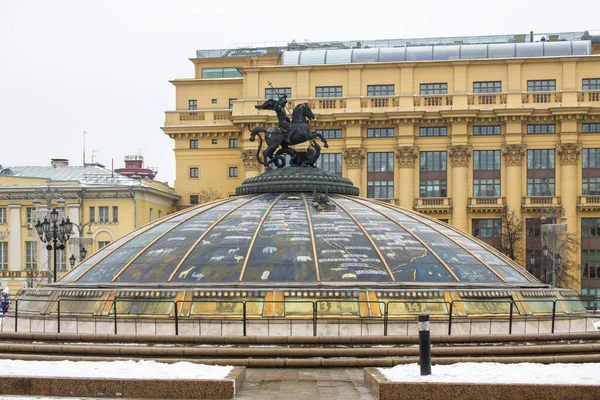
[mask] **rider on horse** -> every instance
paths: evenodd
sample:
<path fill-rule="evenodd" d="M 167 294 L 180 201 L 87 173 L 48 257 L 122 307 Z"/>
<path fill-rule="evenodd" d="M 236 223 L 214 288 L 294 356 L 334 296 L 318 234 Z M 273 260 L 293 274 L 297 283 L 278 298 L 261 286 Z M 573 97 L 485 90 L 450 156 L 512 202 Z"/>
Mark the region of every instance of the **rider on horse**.
<path fill-rule="evenodd" d="M 286 113 L 287 95 L 283 94 L 277 101 L 275 108 L 278 117 L 280 130 L 285 134 L 285 141 L 289 140 L 289 136 L 291 128 L 290 120 Z"/>

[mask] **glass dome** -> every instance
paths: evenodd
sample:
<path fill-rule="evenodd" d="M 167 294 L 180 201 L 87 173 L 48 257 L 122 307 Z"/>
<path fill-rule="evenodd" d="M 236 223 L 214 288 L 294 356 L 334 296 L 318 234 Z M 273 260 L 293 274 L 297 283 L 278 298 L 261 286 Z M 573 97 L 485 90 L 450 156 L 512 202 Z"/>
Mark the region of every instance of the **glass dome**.
<path fill-rule="evenodd" d="M 71 271 L 55 285 L 70 287 L 142 287 L 147 284 L 154 287 L 253 286 L 334 286 L 339 285 L 403 287 L 413 286 L 544 286 L 518 265 L 484 243 L 441 222 L 418 213 L 369 199 L 338 194 L 329 194 L 330 206 L 325 210 L 313 203 L 313 195 L 309 193 L 285 192 L 246 195 L 217 201 L 172 214 L 135 231 L 103 248 Z"/>

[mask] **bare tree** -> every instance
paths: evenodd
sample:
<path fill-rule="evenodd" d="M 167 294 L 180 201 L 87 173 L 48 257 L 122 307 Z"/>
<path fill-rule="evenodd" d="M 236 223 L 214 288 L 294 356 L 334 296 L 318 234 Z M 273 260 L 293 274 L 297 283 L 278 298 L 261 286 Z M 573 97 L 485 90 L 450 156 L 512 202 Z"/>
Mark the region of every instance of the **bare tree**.
<path fill-rule="evenodd" d="M 501 252 L 514 261 L 519 262 L 523 254 L 523 242 L 524 238 L 523 233 L 523 221 L 517 216 L 515 214 L 514 210 L 510 210 L 506 207 L 501 215 L 502 225 L 502 229 Z"/>
<path fill-rule="evenodd" d="M 556 279 L 557 287 L 576 289 L 577 291 L 580 283 L 581 269 L 581 265 L 571 258 L 577 255 L 579 248 L 579 244 L 578 235 L 571 233 L 567 233 L 566 238 L 562 246 L 557 250 L 561 257 L 561 264 L 557 266 Z"/>
<path fill-rule="evenodd" d="M 216 189 L 212 188 L 209 188 L 205 189 L 201 189 L 198 194 L 198 202 L 199 204 L 203 204 L 209 202 L 223 198 L 222 194 L 217 191 Z"/>

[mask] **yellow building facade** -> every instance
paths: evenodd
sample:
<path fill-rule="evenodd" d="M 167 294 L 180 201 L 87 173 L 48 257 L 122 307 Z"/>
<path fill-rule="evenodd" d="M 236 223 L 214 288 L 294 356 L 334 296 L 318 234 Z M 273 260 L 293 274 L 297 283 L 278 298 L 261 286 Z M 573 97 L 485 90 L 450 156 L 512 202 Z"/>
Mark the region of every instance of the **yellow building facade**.
<path fill-rule="evenodd" d="M 84 248 L 88 257 L 101 248 L 140 227 L 172 212 L 179 197 L 172 188 L 161 182 L 128 178 L 97 165 L 71 166 L 63 160 L 54 160 L 51 167 L 10 167 L 0 168 L 0 281 L 2 287 L 10 287 L 14 293 L 21 288 L 43 285 L 53 278 L 53 252 L 46 250 L 46 243 L 41 243 L 34 225 L 56 207 L 60 219 L 69 217 L 73 225 L 73 233 L 64 250 L 57 250 L 57 274 L 59 278 L 71 269 L 69 258 L 73 255 L 78 265 L 81 260 L 80 248 Z"/>
<path fill-rule="evenodd" d="M 462 38 L 448 43 L 412 46 L 408 43 L 365 42 L 288 44 L 280 47 L 198 51 L 194 63 L 194 78 L 172 80 L 176 90 L 176 111 L 167 111 L 163 131 L 174 139 L 176 164 L 175 190 L 181 197 L 180 206 L 195 204 L 202 189 L 214 188 L 223 196 L 233 195 L 244 178 L 255 176 L 265 170 L 256 160 L 257 142 L 250 142 L 248 126 L 277 127 L 276 113 L 254 109 L 267 98 L 287 93 L 289 110 L 301 103 L 308 103 L 317 118 L 311 122 L 311 131 L 320 131 L 328 138 L 329 148 L 323 148 L 319 166 L 351 179 L 365 197 L 373 197 L 434 216 L 499 247 L 502 215 L 509 210 L 522 222 L 522 251 L 518 261 L 550 284 L 552 261 L 543 253 L 539 238 L 541 217 L 566 217 L 567 230 L 581 245 L 569 251 L 570 268 L 555 265 L 558 284 L 589 294 L 600 294 L 600 241 L 595 227 L 600 224 L 600 186 L 596 189 L 600 168 L 600 55 L 597 39 L 574 33 L 531 37 L 520 35 L 502 37 L 506 43 L 487 44 L 484 38 Z"/>

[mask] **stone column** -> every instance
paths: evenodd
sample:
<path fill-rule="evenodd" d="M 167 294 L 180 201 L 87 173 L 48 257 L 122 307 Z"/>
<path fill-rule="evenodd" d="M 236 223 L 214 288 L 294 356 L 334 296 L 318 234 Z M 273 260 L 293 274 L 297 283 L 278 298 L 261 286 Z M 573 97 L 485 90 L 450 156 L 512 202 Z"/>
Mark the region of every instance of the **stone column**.
<path fill-rule="evenodd" d="M 244 178 L 250 178 L 259 175 L 261 167 L 256 157 L 256 150 L 242 150 L 240 153 L 242 161 L 243 161 L 245 174 Z"/>
<path fill-rule="evenodd" d="M 577 200 L 578 186 L 577 173 L 578 157 L 582 148 L 581 144 L 577 143 L 556 144 L 558 158 L 561 164 L 560 189 L 560 198 L 562 206 L 565 210 L 565 215 L 567 218 L 567 232 L 573 237 L 579 240 L 580 236 L 578 232 L 577 209 Z M 569 278 L 558 282 L 569 286 L 569 288 L 580 292 L 581 288 L 581 274 L 578 268 L 576 271 L 568 271 Z M 569 260 L 577 261 L 579 257 L 578 251 L 573 251 L 568 256 Z"/>
<path fill-rule="evenodd" d="M 397 188 L 399 195 L 399 206 L 412 210 L 413 208 L 415 195 L 414 194 L 414 174 L 415 160 L 417 159 L 419 152 L 418 146 L 399 146 L 394 149 L 397 160 L 398 158 L 399 171 L 398 175 Z"/>
<path fill-rule="evenodd" d="M 465 232 L 468 230 L 467 208 L 468 192 L 468 173 L 469 159 L 472 153 L 472 145 L 448 145 L 448 155 L 451 161 L 452 167 L 452 225 Z"/>
<path fill-rule="evenodd" d="M 360 196 L 366 196 L 366 193 L 363 193 L 362 176 L 362 170 L 367 151 L 365 147 L 355 147 L 353 148 L 347 148 L 342 150 L 342 156 L 345 161 L 345 165 L 347 173 L 347 177 L 353 182 L 353 184 L 361 190 Z"/>
<path fill-rule="evenodd" d="M 22 255 L 24 251 L 21 247 L 22 242 L 21 229 L 21 214 L 20 216 L 21 205 L 7 205 L 10 213 L 9 236 L 9 263 L 8 267 L 9 271 L 21 271 L 22 267 L 24 268 L 24 262 L 22 262 Z"/>
<path fill-rule="evenodd" d="M 521 219 L 522 191 L 522 162 L 526 152 L 526 145 L 522 144 L 509 144 L 507 145 L 501 145 L 501 151 L 504 156 L 506 176 L 506 187 L 502 188 L 502 192 L 505 194 L 506 198 L 507 211 L 513 211 L 516 218 Z"/>

